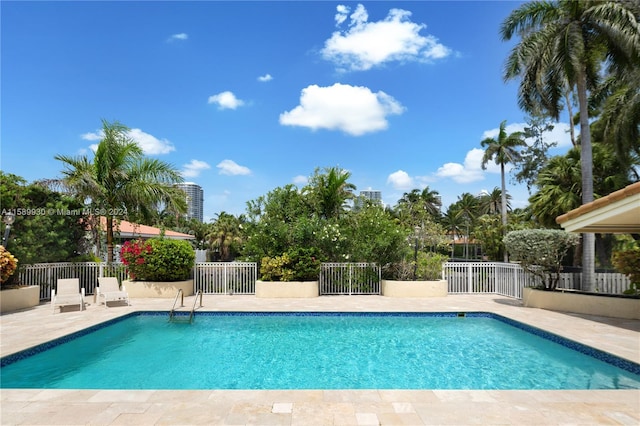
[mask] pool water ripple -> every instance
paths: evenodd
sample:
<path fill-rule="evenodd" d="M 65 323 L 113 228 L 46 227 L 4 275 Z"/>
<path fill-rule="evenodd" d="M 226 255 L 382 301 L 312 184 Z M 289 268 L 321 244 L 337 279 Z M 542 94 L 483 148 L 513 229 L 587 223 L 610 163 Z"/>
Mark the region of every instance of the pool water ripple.
<path fill-rule="evenodd" d="M 51 347 L 46 350 L 14 359 L 3 359 L 1 382 L 2 388 L 145 389 L 613 389 L 640 389 L 640 375 L 633 364 L 630 371 L 580 352 L 535 333 L 525 332 L 526 327 L 493 315 L 481 314 L 467 316 L 420 314 L 282 314 L 216 314 L 197 315 L 193 324 L 167 322 L 167 314 L 133 315 Z"/>

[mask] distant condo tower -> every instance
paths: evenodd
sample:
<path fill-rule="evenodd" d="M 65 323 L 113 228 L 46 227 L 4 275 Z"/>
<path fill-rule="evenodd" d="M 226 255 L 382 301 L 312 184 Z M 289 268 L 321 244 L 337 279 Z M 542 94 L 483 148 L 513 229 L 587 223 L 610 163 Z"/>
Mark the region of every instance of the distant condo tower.
<path fill-rule="evenodd" d="M 359 195 L 354 201 L 354 206 L 357 208 L 361 208 L 364 206 L 366 199 L 376 204 L 383 205 L 382 198 L 380 190 L 373 190 L 370 188 L 366 190 L 361 190 Z"/>
<path fill-rule="evenodd" d="M 203 221 L 203 189 L 198 185 L 192 182 L 186 182 L 175 185 L 186 193 L 187 211 L 186 217 L 192 219 L 196 219 L 201 222 Z"/>
<path fill-rule="evenodd" d="M 382 200 L 381 191 L 377 190 L 373 190 L 369 188 L 368 190 L 364 190 L 360 191 L 360 196 L 374 202 L 382 204 Z"/>

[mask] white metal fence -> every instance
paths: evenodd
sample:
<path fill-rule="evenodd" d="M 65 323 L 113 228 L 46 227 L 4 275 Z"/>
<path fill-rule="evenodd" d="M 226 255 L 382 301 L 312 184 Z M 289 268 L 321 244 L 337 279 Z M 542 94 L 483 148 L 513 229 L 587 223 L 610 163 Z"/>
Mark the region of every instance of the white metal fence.
<path fill-rule="evenodd" d="M 80 288 L 84 288 L 86 294 L 94 294 L 96 288 L 98 283 L 98 277 L 111 276 L 118 277 L 120 281 L 127 279 L 126 271 L 124 265 L 120 263 L 114 263 L 110 264 L 98 262 L 79 262 L 77 263 L 66 262 L 62 263 L 45 263 L 25 265 L 20 268 L 19 277 L 20 282 L 29 285 L 38 285 L 40 288 L 40 300 L 50 299 L 52 289 L 56 289 L 57 280 L 67 278 L 78 278 L 80 282 Z"/>
<path fill-rule="evenodd" d="M 595 273 L 594 277 L 595 281 L 595 288 L 597 292 L 612 294 L 619 294 L 630 287 L 630 279 L 623 274 L 617 273 Z M 581 273 L 577 272 L 572 273 L 562 273 L 557 287 L 569 289 L 581 289 Z"/>
<path fill-rule="evenodd" d="M 522 291 L 523 287 L 537 284 L 533 277 L 525 272 L 522 267 L 516 264 L 492 262 L 446 262 L 443 268 L 443 279 L 448 280 L 448 293 L 489 293 L 502 295 L 522 299 Z"/>
<path fill-rule="evenodd" d="M 361 294 L 380 294 L 381 269 L 378 265 L 369 263 L 322 263 L 321 267 L 319 283 L 319 290 L 321 295 L 333 295 L 344 294 L 348 295 Z"/>
<path fill-rule="evenodd" d="M 490 262 L 446 262 L 443 269 L 443 278 L 447 280 L 449 293 L 493 293 L 516 298 L 522 298 L 522 287 L 540 285 L 539 279 L 524 271 L 520 265 L 508 263 Z M 603 293 L 612 294 L 621 294 L 630 286 L 630 280 L 625 275 L 617 273 L 595 273 L 596 291 Z M 581 273 L 561 273 L 557 288 L 580 289 Z"/>
<path fill-rule="evenodd" d="M 520 299 L 523 287 L 537 284 L 535 278 L 525 272 L 519 265 L 494 262 L 446 262 L 443 268 L 443 278 L 448 281 L 448 292 L 452 294 L 463 293 L 482 293 L 497 294 Z M 81 288 L 85 289 L 85 294 L 94 294 L 98 278 L 104 276 L 116 276 L 121 281 L 127 279 L 125 266 L 120 263 L 82 262 L 78 263 L 56 263 L 24 265 L 20 267 L 19 278 L 23 284 L 40 286 L 40 300 L 50 299 L 51 290 L 56 288 L 57 280 L 63 278 L 79 278 Z M 194 290 L 209 294 L 254 294 L 257 275 L 257 264 L 252 262 L 202 262 L 196 264 L 193 271 Z M 380 294 L 381 269 L 378 265 L 366 263 L 322 263 L 319 280 L 321 295 L 337 295 Z M 596 288 L 600 293 L 620 294 L 629 287 L 630 281 L 625 275 L 614 273 L 595 273 Z M 562 273 L 558 288 L 580 289 L 580 273 Z"/>
<path fill-rule="evenodd" d="M 254 294 L 257 274 L 257 264 L 254 262 L 202 262 L 196 264 L 194 272 L 194 288 L 195 292 L 201 291 L 205 294 Z"/>

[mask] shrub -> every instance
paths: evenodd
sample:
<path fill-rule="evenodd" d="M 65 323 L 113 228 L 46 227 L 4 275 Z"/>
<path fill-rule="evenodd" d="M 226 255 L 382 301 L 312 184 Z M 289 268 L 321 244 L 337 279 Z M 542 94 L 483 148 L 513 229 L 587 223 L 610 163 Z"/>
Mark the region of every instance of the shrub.
<path fill-rule="evenodd" d="M 189 242 L 185 241 L 160 238 L 155 238 L 145 241 L 141 240 L 129 241 L 124 244 L 121 250 L 121 259 L 126 266 L 131 279 L 145 281 L 178 281 L 188 279 L 195 262 L 195 253 Z"/>
<path fill-rule="evenodd" d="M 4 246 L 0 245 L 0 283 L 5 283 L 15 272 L 17 268 L 18 260 L 10 252 L 6 250 Z"/>
<path fill-rule="evenodd" d="M 556 288 L 562 268 L 562 260 L 570 248 L 578 244 L 580 240 L 580 235 L 572 234 L 560 230 L 542 229 L 532 229 L 510 232 L 503 238 L 506 248 L 513 260 L 519 261 L 524 269 L 540 279 L 544 284 L 544 288 L 552 290 Z"/>
<path fill-rule="evenodd" d="M 414 279 L 414 270 L 416 280 L 440 280 L 442 277 L 443 264 L 448 260 L 448 256 L 439 253 L 431 252 L 418 252 L 417 261 L 417 267 L 414 261 L 403 260 L 389 265 L 385 273 L 385 278 L 394 280 L 407 281 Z"/>
<path fill-rule="evenodd" d="M 296 248 L 288 251 L 280 256 L 270 257 L 263 257 L 261 261 L 261 280 L 266 281 L 314 281 L 318 279 L 320 268 L 320 263 L 317 250 L 312 248 Z"/>
<path fill-rule="evenodd" d="M 626 294 L 640 294 L 640 247 L 614 253 L 612 260 L 613 265 L 619 272 L 628 276 L 631 282 L 629 289 L 624 292 Z"/>

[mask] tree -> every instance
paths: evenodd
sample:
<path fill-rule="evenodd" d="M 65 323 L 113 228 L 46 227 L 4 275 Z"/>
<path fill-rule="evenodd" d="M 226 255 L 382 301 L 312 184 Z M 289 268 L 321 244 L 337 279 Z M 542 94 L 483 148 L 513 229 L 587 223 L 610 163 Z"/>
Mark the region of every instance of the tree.
<path fill-rule="evenodd" d="M 502 226 L 506 231 L 507 221 L 507 205 L 505 175 L 505 164 L 514 164 L 518 162 L 520 158 L 517 148 L 525 146 L 524 137 L 522 132 L 514 132 L 507 135 L 506 128 L 506 120 L 501 122 L 499 129 L 499 133 L 497 138 L 486 138 L 481 141 L 481 145 L 485 150 L 482 161 L 482 169 L 486 169 L 487 163 L 493 159 L 496 164 L 500 165 L 501 177 L 501 210 Z M 504 257 L 504 261 L 508 262 L 507 254 L 505 250 Z"/>
<path fill-rule="evenodd" d="M 408 193 L 404 193 L 395 207 L 398 216 L 404 225 L 412 227 L 419 226 L 426 220 L 437 219 L 440 215 L 441 199 L 438 191 L 432 190 L 427 186 L 422 191 L 417 188 Z"/>
<path fill-rule="evenodd" d="M 503 40 L 508 41 L 516 34 L 522 39 L 512 50 L 507 60 L 504 74 L 505 80 L 521 77 L 518 95 L 518 103 L 523 110 L 532 111 L 542 108 L 558 121 L 562 98 L 567 88 L 576 90 L 579 108 L 582 182 L 582 204 L 594 201 L 593 185 L 591 137 L 589 123 L 588 91 L 597 86 L 600 66 L 606 60 L 611 68 L 621 69 L 638 65 L 640 54 L 639 16 L 637 2 L 625 1 L 592 2 L 588 1 L 560 0 L 555 2 L 537 1 L 527 3 L 514 10 L 503 22 L 500 30 Z M 594 234 L 585 234 L 583 241 L 583 282 L 591 289 L 595 287 L 594 277 L 595 253 Z"/>
<path fill-rule="evenodd" d="M 463 220 L 460 215 L 458 215 L 457 211 L 450 206 L 445 213 L 442 218 L 442 223 L 447 232 L 451 234 L 452 241 L 451 244 L 451 258 L 453 259 L 455 256 L 455 246 L 456 236 L 462 233 Z"/>
<path fill-rule="evenodd" d="M 303 189 L 303 193 L 308 195 L 316 213 L 322 218 L 339 218 L 346 207 L 346 202 L 354 197 L 353 192 L 357 187 L 347 181 L 351 177 L 351 173 L 338 167 L 330 167 L 323 170 L 316 169 L 307 186 Z"/>
<path fill-rule="evenodd" d="M 218 214 L 216 219 L 211 227 L 211 231 L 207 236 L 210 245 L 218 255 L 220 261 L 232 261 L 239 250 L 243 240 L 242 223 L 240 219 L 226 212 L 222 212 Z"/>
<path fill-rule="evenodd" d="M 498 215 L 490 215 L 486 214 L 478 217 L 478 225 L 474 232 L 474 237 L 481 243 L 483 250 L 483 254 L 487 256 L 489 260 L 498 261 L 504 257 L 504 248 L 503 239 L 505 235 L 505 231 L 502 225 L 501 220 Z"/>
<path fill-rule="evenodd" d="M 493 215 L 500 214 L 502 209 L 502 192 L 500 188 L 496 187 L 490 192 L 481 194 L 478 201 L 479 205 L 479 210 L 481 214 L 488 214 Z M 508 193 L 506 197 L 507 203 L 507 210 L 510 210 L 510 206 L 509 201 L 511 197 Z"/>
<path fill-rule="evenodd" d="M 57 192 L 49 190 L 46 186 L 35 183 L 28 184 L 24 179 L 18 176 L 4 173 L 0 171 L 0 203 L 3 211 L 8 211 L 15 214 L 15 221 L 8 239 L 7 248 L 19 261 L 21 265 L 36 263 L 69 261 L 86 252 L 84 223 L 87 218 L 82 203 L 73 198 Z"/>
<path fill-rule="evenodd" d="M 618 160 L 622 164 L 630 164 L 637 163 L 640 158 L 640 66 L 618 75 L 610 75 L 592 96 L 591 100 L 602 107 L 602 112 L 593 126 L 594 137 L 598 137 L 601 141 L 614 147 Z M 639 171 L 632 166 L 629 171 L 635 176 L 636 180 L 640 179 Z"/>
<path fill-rule="evenodd" d="M 183 197 L 179 196 L 173 185 L 183 180 L 179 172 L 169 164 L 155 159 L 146 158 L 138 144 L 128 136 L 128 128 L 116 121 L 112 123 L 102 120 L 103 137 L 95 152 L 93 161 L 86 156 L 72 157 L 58 154 L 54 158 L 64 163 L 62 184 L 81 199 L 89 199 L 93 209 L 103 212 L 106 220 L 107 257 L 108 263 L 113 261 L 114 232 L 113 227 L 114 218 L 118 217 L 127 218 L 129 210 L 145 215 L 150 215 L 150 207 L 162 202 L 171 206 L 182 213 L 186 213 L 186 204 Z"/>
<path fill-rule="evenodd" d="M 469 193 L 464 193 L 459 196 L 457 201 L 449 207 L 449 211 L 460 219 L 459 226 L 460 230 L 465 229 L 466 231 L 465 257 L 468 258 L 469 254 L 469 244 L 471 232 L 475 224 L 477 217 L 479 217 L 479 205 L 478 198 Z"/>
<path fill-rule="evenodd" d="M 527 271 L 540 279 L 546 289 L 552 290 L 556 288 L 562 268 L 562 261 L 570 248 L 578 244 L 580 236 L 559 230 L 539 229 L 526 230 L 509 232 L 504 239 L 505 246 L 514 259 L 520 261 L 522 267 Z"/>
<path fill-rule="evenodd" d="M 527 126 L 524 127 L 523 136 L 529 141 L 526 147 L 520 151 L 520 162 L 515 166 L 516 172 L 514 176 L 515 181 L 519 183 L 525 183 L 530 195 L 532 187 L 535 185 L 539 171 L 548 162 L 548 150 L 557 145 L 557 142 L 547 142 L 544 137 L 544 133 L 552 131 L 554 127 L 549 118 L 537 112 L 530 114 L 527 120 Z"/>

